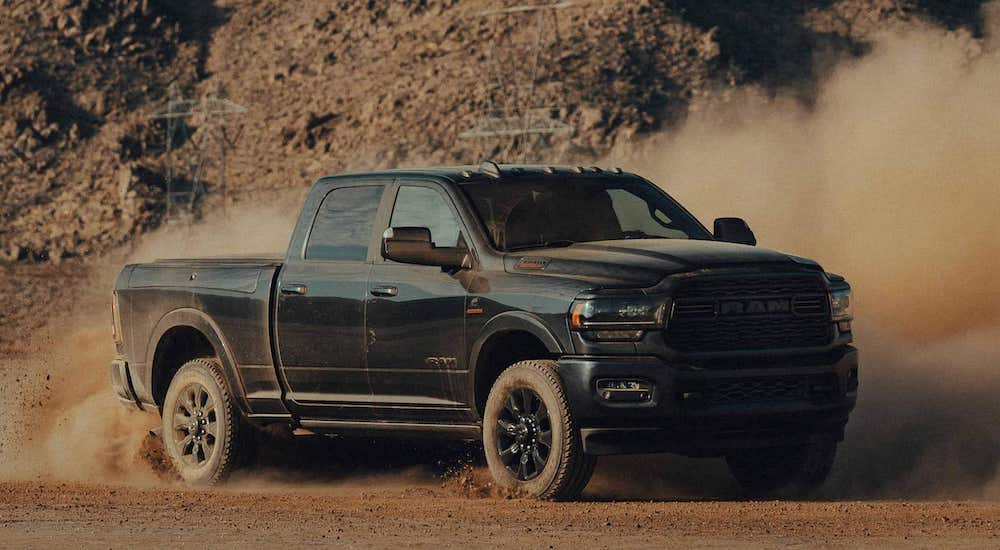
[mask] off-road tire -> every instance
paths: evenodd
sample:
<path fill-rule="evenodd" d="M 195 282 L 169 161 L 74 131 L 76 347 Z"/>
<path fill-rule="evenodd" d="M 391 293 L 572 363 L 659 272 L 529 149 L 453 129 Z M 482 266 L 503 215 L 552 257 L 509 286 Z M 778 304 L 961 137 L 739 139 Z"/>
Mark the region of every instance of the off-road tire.
<path fill-rule="evenodd" d="M 726 457 L 731 472 L 738 482 L 744 495 L 750 497 L 763 497 L 776 495 L 805 496 L 817 490 L 824 482 L 832 469 L 836 453 L 837 442 L 823 439 L 799 447 L 784 447 L 746 450 Z"/>
<path fill-rule="evenodd" d="M 516 493 L 548 500 L 569 500 L 577 498 L 589 481 L 595 467 L 596 457 L 584 453 L 581 439 L 566 397 L 561 380 L 556 369 L 558 363 L 548 360 L 530 360 L 517 363 L 506 369 L 495 382 L 490 392 L 485 408 L 483 424 L 483 437 L 486 459 L 493 478 L 499 485 Z M 499 419 L 511 392 L 528 389 L 544 403 L 551 431 L 551 444 L 543 467 L 530 479 L 519 479 L 508 468 L 501 457 L 498 441 Z"/>
<path fill-rule="evenodd" d="M 174 375 L 164 400 L 162 411 L 162 436 L 164 447 L 174 467 L 183 480 L 192 485 L 209 486 L 222 482 L 230 476 L 234 470 L 246 464 L 252 455 L 254 447 L 254 434 L 251 426 L 242 414 L 231 393 L 219 362 L 210 358 L 198 358 L 187 362 Z M 175 425 L 175 414 L 181 401 L 185 399 L 181 394 L 188 388 L 202 388 L 212 398 L 214 419 L 213 443 L 210 455 L 201 463 L 193 464 L 190 451 L 187 459 L 181 457 L 186 451 L 179 440 L 191 431 L 178 430 Z M 209 438 L 208 432 L 201 432 L 207 442 Z"/>

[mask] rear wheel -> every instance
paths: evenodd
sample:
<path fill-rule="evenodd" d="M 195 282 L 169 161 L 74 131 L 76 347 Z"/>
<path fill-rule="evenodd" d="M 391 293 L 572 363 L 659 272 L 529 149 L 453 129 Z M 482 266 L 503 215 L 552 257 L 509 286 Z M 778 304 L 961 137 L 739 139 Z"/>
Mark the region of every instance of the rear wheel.
<path fill-rule="evenodd" d="M 832 469 L 836 453 L 836 442 L 829 440 L 818 440 L 802 446 L 754 449 L 732 454 L 726 457 L 730 470 L 746 495 L 751 496 L 765 496 L 780 492 L 787 492 L 794 495 L 805 495 L 819 488 L 824 482 Z"/>
<path fill-rule="evenodd" d="M 162 420 L 162 434 L 164 446 L 177 472 L 186 482 L 197 485 L 211 485 L 224 480 L 242 463 L 252 445 L 252 432 L 229 391 L 219 364 L 215 359 L 200 358 L 189 361 L 181 367 L 172 380 L 163 403 Z"/>
<path fill-rule="evenodd" d="M 595 457 L 583 453 L 582 443 L 553 361 L 532 360 L 519 362 L 505 370 L 493 385 L 487 401 L 483 423 L 483 439 L 487 462 L 494 478 L 499 485 L 538 498 L 560 500 L 577 498 L 589 480 L 595 465 Z"/>

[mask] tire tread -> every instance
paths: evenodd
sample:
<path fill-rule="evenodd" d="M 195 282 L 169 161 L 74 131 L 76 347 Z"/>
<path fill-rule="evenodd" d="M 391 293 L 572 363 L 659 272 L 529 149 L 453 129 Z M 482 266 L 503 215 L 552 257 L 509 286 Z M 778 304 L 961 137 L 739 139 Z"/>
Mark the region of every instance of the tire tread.
<path fill-rule="evenodd" d="M 186 371 L 197 370 L 208 374 L 218 386 L 226 412 L 227 421 L 224 427 L 226 434 L 223 447 L 218 450 L 221 454 L 219 466 L 209 479 L 199 483 L 206 486 L 213 486 L 223 482 L 237 469 L 244 464 L 248 449 L 252 447 L 250 433 L 251 428 L 233 398 L 221 366 L 217 359 L 211 358 L 195 358 L 185 363 L 177 372 L 176 377 Z"/>
<path fill-rule="evenodd" d="M 526 360 L 514 364 L 507 370 L 523 368 L 531 369 L 539 373 L 545 378 L 554 394 L 559 408 L 559 416 L 563 429 L 562 455 L 559 459 L 559 467 L 552 482 L 537 498 L 547 500 L 570 500 L 578 497 L 592 475 L 596 458 L 584 454 L 581 438 L 575 422 L 557 370 L 557 362 L 549 360 Z"/>

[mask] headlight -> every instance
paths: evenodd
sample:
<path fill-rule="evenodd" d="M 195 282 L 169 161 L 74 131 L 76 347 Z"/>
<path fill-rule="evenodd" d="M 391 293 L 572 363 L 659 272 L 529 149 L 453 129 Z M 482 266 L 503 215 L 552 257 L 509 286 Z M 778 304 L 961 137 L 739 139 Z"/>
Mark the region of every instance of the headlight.
<path fill-rule="evenodd" d="M 835 290 L 830 293 L 831 313 L 834 321 L 849 321 L 853 320 L 853 309 L 850 289 L 844 290 Z"/>
<path fill-rule="evenodd" d="M 663 327 L 666 308 L 664 301 L 645 297 L 627 298 L 623 297 L 580 300 L 573 303 L 570 312 L 570 328 L 581 332 L 589 339 L 607 341 L 632 341 L 639 340 L 646 329 L 659 329 Z"/>

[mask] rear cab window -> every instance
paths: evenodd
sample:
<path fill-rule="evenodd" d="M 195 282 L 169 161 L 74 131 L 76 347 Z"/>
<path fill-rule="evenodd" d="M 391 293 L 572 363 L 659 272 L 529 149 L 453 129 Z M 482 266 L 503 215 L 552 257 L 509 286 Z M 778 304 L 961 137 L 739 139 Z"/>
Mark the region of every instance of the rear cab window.
<path fill-rule="evenodd" d="M 328 193 L 319 207 L 309 234 L 305 252 L 305 260 L 350 261 L 363 261 L 367 259 L 369 245 L 375 218 L 385 185 L 366 186 L 337 188 Z"/>

